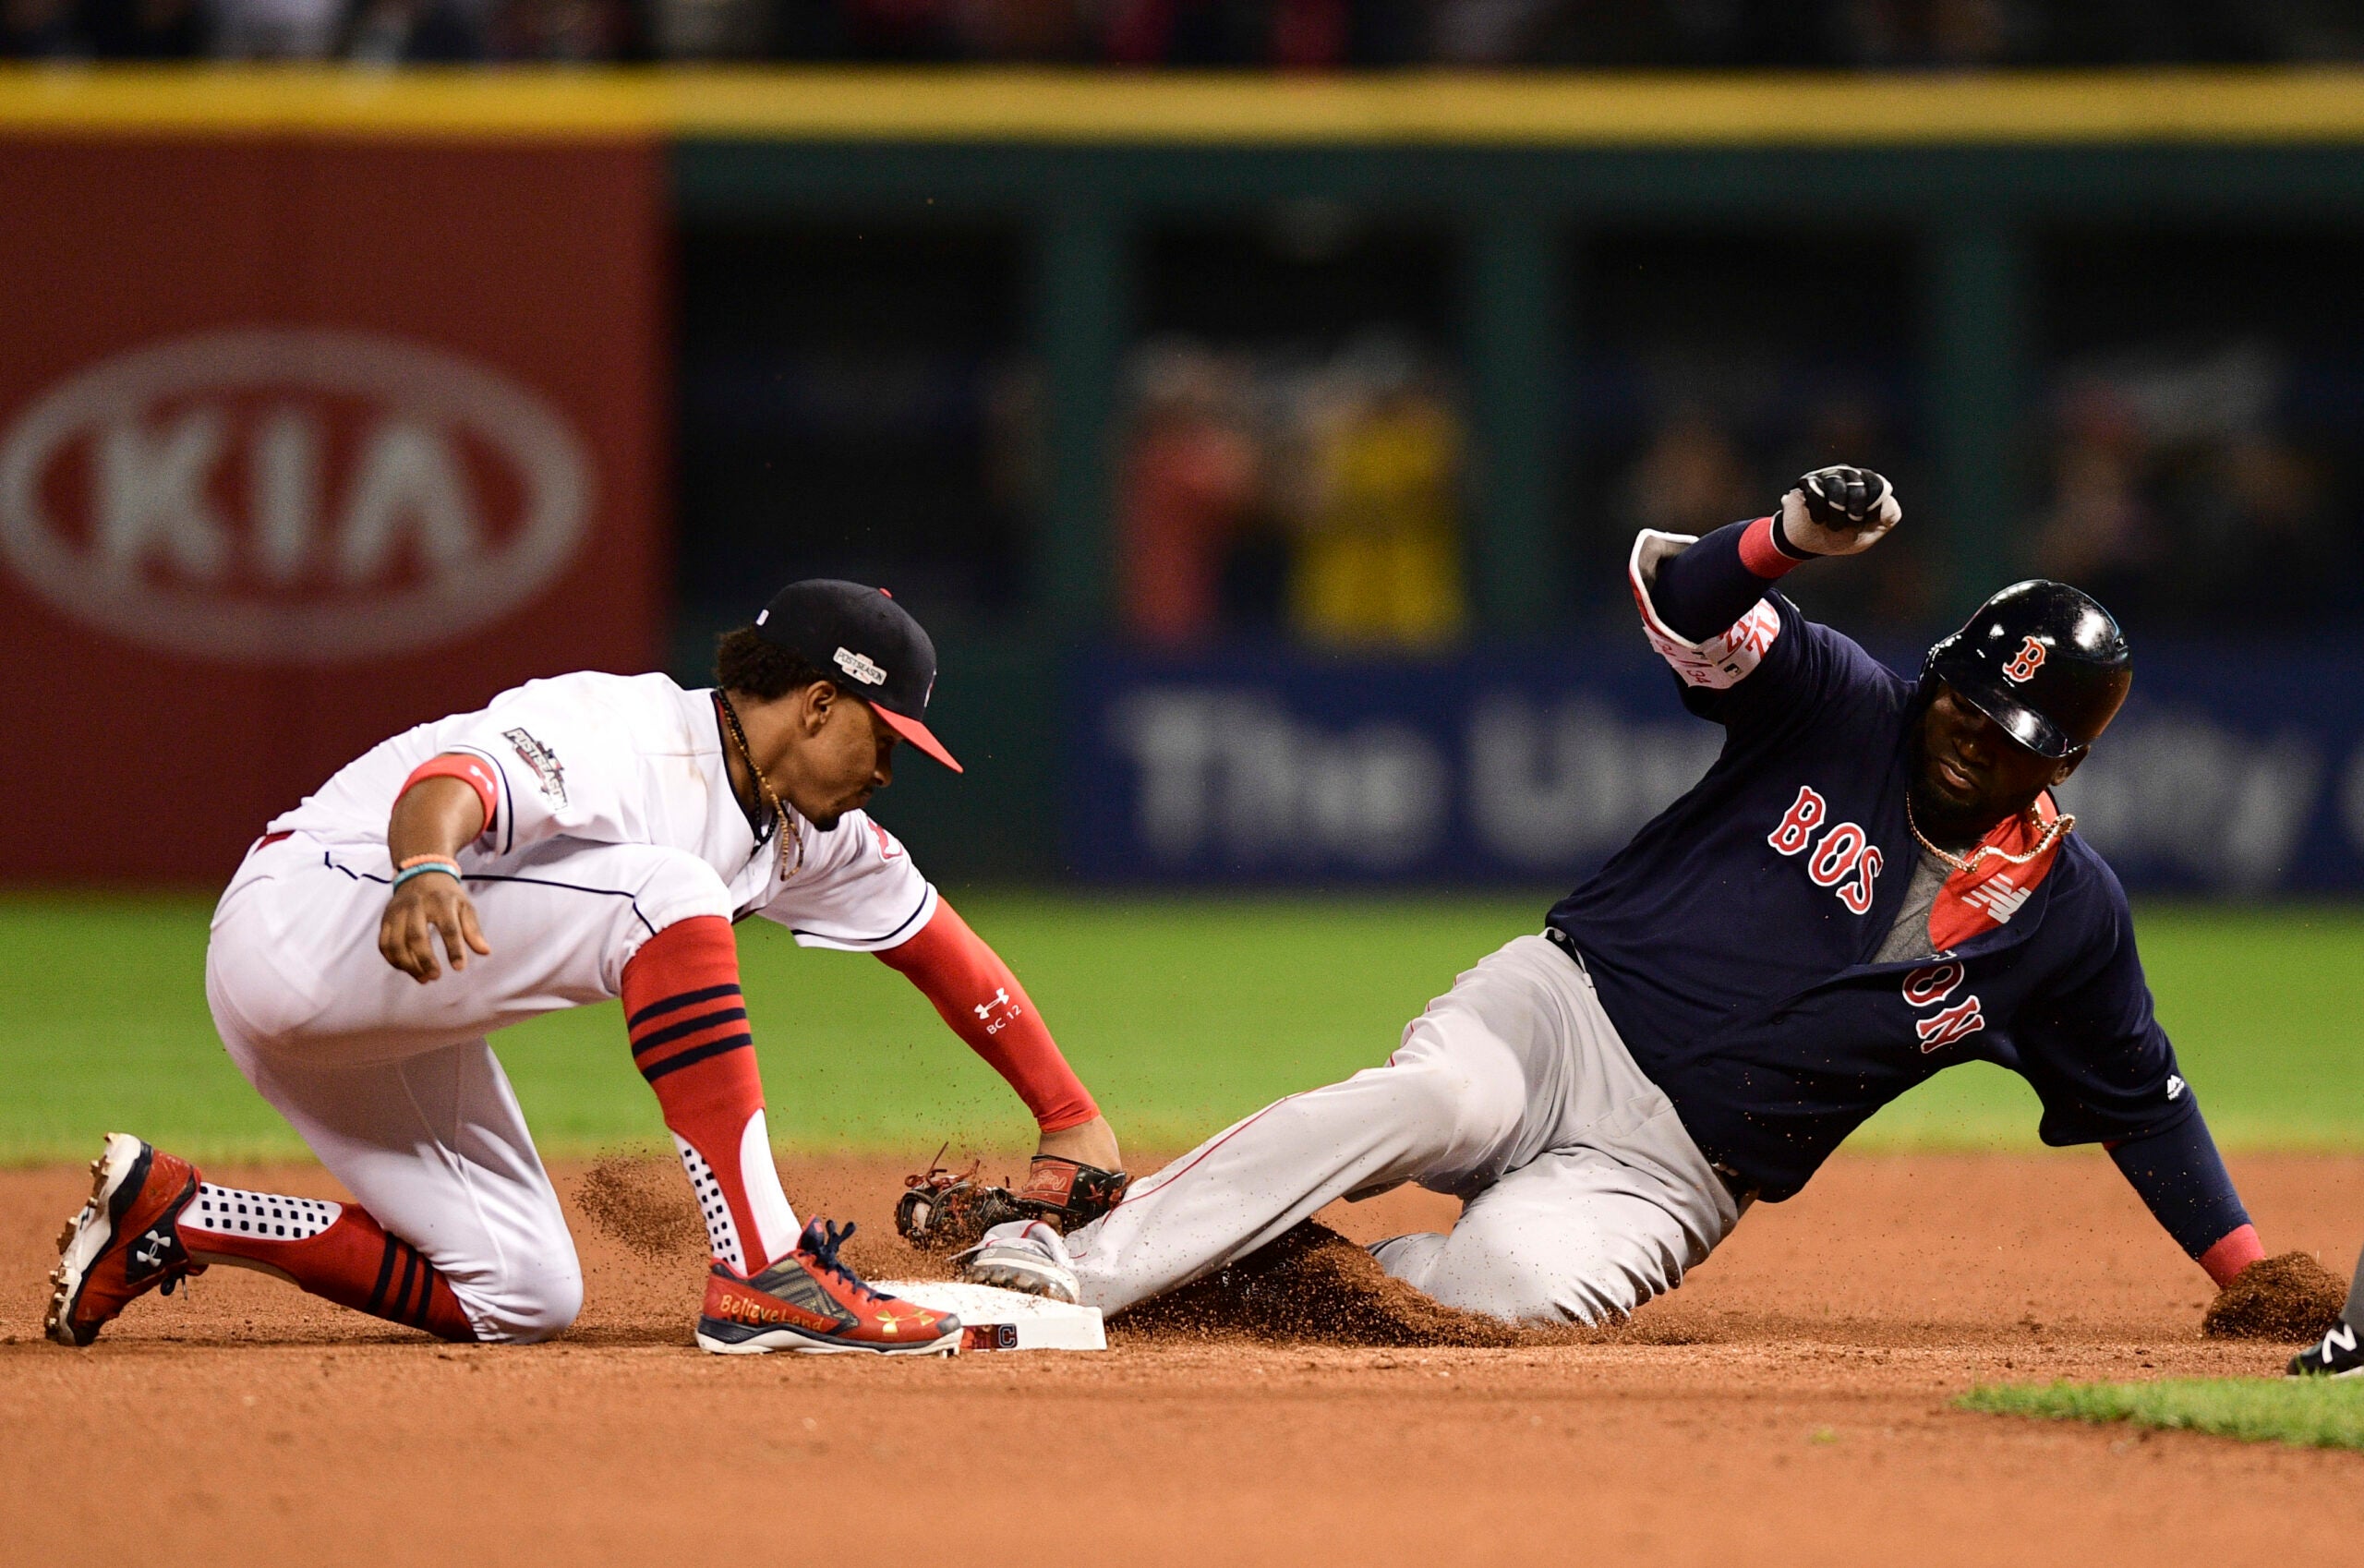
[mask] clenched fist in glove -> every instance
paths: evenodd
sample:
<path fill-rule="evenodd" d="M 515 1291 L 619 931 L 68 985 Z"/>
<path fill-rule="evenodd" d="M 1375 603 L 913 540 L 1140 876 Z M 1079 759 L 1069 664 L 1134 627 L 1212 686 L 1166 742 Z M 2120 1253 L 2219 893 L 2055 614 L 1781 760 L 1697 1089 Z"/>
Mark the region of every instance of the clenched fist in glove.
<path fill-rule="evenodd" d="M 1869 549 L 1900 522 L 1901 511 L 1892 487 L 1883 476 L 1867 469 L 1840 465 L 1819 469 L 1803 476 L 1784 498 L 1778 525 L 1784 544 L 1794 553 L 1820 556 L 1851 555 Z"/>

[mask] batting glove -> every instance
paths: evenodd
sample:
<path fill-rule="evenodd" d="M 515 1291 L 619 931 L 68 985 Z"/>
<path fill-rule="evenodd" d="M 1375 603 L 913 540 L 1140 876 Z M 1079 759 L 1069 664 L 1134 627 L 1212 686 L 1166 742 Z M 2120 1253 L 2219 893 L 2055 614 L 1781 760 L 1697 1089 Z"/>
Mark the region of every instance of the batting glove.
<path fill-rule="evenodd" d="M 1783 499 L 1780 525 L 1785 543 L 1815 556 L 1850 556 L 1868 549 L 1893 529 L 1901 519 L 1901 510 L 1891 485 L 1883 476 L 1867 469 L 1841 465 L 1822 468 L 1803 476 Z"/>

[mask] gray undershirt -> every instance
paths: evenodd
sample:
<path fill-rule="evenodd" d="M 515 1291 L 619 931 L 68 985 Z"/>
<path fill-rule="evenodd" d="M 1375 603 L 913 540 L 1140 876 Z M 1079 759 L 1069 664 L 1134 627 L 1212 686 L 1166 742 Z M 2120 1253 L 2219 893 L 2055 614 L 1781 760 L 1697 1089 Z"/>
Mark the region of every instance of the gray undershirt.
<path fill-rule="evenodd" d="M 1930 916 L 1936 898 L 1952 869 L 1927 849 L 1923 850 L 1913 870 L 1903 902 L 1874 960 L 1878 963 L 1901 962 L 1935 955 L 1929 933 Z"/>

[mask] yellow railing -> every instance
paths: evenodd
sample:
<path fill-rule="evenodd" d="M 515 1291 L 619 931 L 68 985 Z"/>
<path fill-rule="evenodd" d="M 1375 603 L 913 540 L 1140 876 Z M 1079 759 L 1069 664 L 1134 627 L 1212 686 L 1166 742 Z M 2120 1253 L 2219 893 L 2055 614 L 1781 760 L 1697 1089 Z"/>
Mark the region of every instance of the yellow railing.
<path fill-rule="evenodd" d="M 957 68 L 936 69 L 527 68 L 383 70 L 298 67 L 18 67 L 0 68 L 0 134 L 532 138 L 682 137 L 967 142 L 1625 147 L 2159 143 L 2286 144 L 2364 142 L 2364 69 L 1915 76 L 1416 73 L 1373 77 L 1299 78 Z"/>

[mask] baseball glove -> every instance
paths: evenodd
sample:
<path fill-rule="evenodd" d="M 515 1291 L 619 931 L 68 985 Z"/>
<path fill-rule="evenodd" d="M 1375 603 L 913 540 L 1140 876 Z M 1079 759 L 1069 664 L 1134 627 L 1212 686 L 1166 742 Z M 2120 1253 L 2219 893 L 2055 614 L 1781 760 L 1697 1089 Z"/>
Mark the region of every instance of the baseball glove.
<path fill-rule="evenodd" d="M 1017 1220 L 1042 1220 L 1064 1234 L 1106 1213 L 1121 1199 L 1130 1177 L 1065 1158 L 1038 1155 L 1031 1161 L 1028 1181 L 1018 1190 L 980 1183 L 975 1164 L 961 1173 L 933 1164 L 926 1173 L 909 1176 L 896 1209 L 897 1230 L 911 1247 L 925 1252 L 947 1252 L 976 1246 L 990 1226 Z"/>

